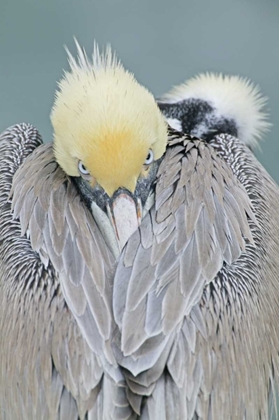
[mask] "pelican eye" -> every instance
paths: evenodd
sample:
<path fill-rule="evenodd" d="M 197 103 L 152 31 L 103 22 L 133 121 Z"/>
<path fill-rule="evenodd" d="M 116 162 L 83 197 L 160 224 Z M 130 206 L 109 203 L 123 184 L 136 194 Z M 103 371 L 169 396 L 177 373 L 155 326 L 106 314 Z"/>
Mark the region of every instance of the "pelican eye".
<path fill-rule="evenodd" d="M 78 168 L 79 172 L 82 177 L 86 177 L 90 176 L 90 174 L 88 170 L 87 170 L 85 166 L 82 162 L 83 161 L 79 161 L 78 164 Z"/>
<path fill-rule="evenodd" d="M 154 155 L 152 149 L 149 149 L 149 150 L 148 154 L 144 163 L 145 165 L 149 165 L 153 162 L 154 158 Z"/>

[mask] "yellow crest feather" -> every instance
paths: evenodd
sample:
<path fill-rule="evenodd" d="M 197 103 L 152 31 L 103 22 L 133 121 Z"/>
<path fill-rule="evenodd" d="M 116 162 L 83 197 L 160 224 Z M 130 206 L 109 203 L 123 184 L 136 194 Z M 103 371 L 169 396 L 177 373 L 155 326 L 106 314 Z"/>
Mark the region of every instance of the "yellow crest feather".
<path fill-rule="evenodd" d="M 59 87 L 51 114 L 51 119 L 54 129 L 54 150 L 57 161 L 67 174 L 71 176 L 79 176 L 77 164 L 80 159 L 90 173 L 105 190 L 111 194 L 119 187 L 125 187 L 132 190 L 140 173 L 143 164 L 150 148 L 153 149 L 155 159 L 160 158 L 165 151 L 167 140 L 167 127 L 153 96 L 142 86 L 135 79 L 133 75 L 124 69 L 109 47 L 102 55 L 95 43 L 92 64 L 77 42 L 78 56 L 77 62 L 68 51 L 70 72 L 66 72 L 63 79 L 59 83 Z"/>

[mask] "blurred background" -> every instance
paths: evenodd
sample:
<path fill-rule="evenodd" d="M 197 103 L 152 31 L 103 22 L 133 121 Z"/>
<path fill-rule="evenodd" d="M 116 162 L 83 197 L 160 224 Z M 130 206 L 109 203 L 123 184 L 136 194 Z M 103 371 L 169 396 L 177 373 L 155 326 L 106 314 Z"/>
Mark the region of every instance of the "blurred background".
<path fill-rule="evenodd" d="M 174 84 L 178 84 L 200 72 L 211 71 L 246 76 L 260 86 L 261 90 L 269 99 L 268 108 L 273 126 L 261 146 L 262 151 L 257 153 L 258 157 L 275 180 L 279 182 L 279 0 L 273 0 L 165 0 L 0 0 L 0 131 L 15 123 L 22 122 L 30 122 L 38 128 L 46 142 L 51 141 L 52 133 L 49 117 L 57 81 L 62 76 L 62 68 L 67 69 L 66 54 L 62 46 L 66 44 L 75 55 L 73 36 L 91 53 L 94 39 L 102 46 L 110 42 L 126 67 L 133 72 L 138 80 L 158 96 L 170 89 Z"/>

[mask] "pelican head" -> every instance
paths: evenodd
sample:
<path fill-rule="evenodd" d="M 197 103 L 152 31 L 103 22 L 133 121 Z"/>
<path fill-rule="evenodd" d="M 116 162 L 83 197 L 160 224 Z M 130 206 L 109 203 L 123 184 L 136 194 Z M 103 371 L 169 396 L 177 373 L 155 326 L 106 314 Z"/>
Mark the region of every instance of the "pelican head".
<path fill-rule="evenodd" d="M 148 189 L 154 180 L 160 159 L 165 152 L 167 141 L 167 128 L 166 123 L 151 93 L 137 82 L 132 74 L 125 69 L 108 47 L 104 53 L 100 53 L 95 43 L 91 62 L 77 42 L 78 59 L 76 61 L 67 49 L 70 71 L 65 73 L 59 84 L 51 114 L 51 120 L 54 131 L 54 152 L 57 162 L 68 175 L 75 178 L 83 194 L 90 203 L 91 207 L 95 204 L 103 211 L 107 212 L 110 201 L 109 209 L 122 209 L 123 201 L 119 205 L 119 196 L 124 197 L 130 212 L 132 198 L 137 204 L 142 197 L 146 201 L 148 194 Z M 121 247 L 126 239 L 126 233 L 121 241 Z M 115 213 L 109 217 L 115 221 Z M 114 202 L 117 197 L 118 206 Z M 137 216 L 140 208 L 136 208 Z"/>

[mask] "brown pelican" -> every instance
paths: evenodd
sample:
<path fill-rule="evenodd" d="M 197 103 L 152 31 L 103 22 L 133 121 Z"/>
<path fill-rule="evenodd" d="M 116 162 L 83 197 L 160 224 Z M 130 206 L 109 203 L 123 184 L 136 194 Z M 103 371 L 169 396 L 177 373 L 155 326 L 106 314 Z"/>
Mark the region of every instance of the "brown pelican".
<path fill-rule="evenodd" d="M 36 129 L 28 124 L 19 124 L 5 131 L 0 140 L 0 335 L 0 417 L 4 419 L 151 419 L 265 419 L 268 415 L 268 396 L 278 371 L 279 325 L 278 273 L 279 269 L 278 217 L 278 188 L 245 144 L 228 134 L 205 137 L 206 141 L 168 129 L 152 95 L 135 81 L 109 51 L 102 55 L 95 47 L 92 64 L 78 45 L 78 61 L 69 54 L 70 68 L 60 83 L 51 116 L 54 132 L 54 143 L 44 145 Z M 262 102 L 249 110 L 260 114 L 248 145 L 254 144 L 256 134 L 263 128 Z M 235 124 L 235 135 L 242 137 L 237 116 L 230 119 L 230 127 Z M 228 116 L 213 107 L 221 120 Z M 198 119 L 192 132 L 206 122 Z"/>

